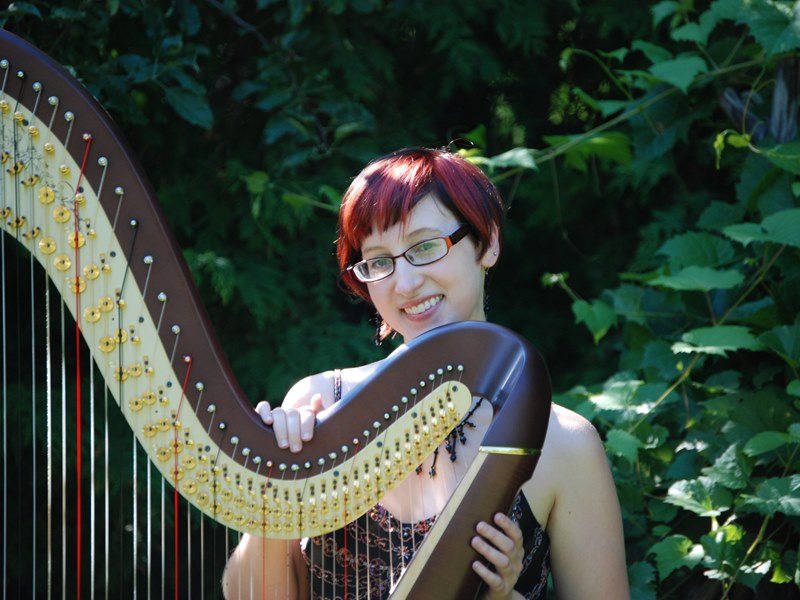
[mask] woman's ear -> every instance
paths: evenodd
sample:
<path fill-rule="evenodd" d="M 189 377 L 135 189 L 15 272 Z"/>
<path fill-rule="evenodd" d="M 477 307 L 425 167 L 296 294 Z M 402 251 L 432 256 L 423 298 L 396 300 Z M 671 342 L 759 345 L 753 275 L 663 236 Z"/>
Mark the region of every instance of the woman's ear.
<path fill-rule="evenodd" d="M 495 265 L 499 258 L 500 247 L 499 238 L 499 233 L 497 227 L 493 225 L 489 243 L 489 244 L 484 251 L 480 261 L 482 268 L 489 269 Z"/>

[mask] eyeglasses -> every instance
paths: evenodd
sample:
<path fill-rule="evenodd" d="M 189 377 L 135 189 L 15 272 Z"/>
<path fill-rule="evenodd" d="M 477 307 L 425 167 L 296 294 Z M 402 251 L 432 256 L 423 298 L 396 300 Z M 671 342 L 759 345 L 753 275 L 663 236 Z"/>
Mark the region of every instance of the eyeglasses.
<path fill-rule="evenodd" d="M 378 281 L 389 276 L 394 272 L 396 259 L 403 257 L 413 266 L 420 266 L 433 263 L 443 258 L 448 254 L 451 247 L 467 236 L 471 229 L 470 224 L 462 224 L 451 236 L 433 238 L 419 242 L 397 256 L 384 256 L 363 260 L 348 266 L 346 270 L 351 271 L 360 282 L 366 283 Z"/>

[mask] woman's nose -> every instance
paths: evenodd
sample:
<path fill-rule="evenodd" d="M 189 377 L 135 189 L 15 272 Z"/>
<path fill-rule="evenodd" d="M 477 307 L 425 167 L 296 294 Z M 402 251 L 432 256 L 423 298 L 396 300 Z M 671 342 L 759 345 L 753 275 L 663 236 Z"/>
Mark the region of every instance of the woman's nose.
<path fill-rule="evenodd" d="M 393 276 L 394 282 L 394 286 L 396 293 L 406 296 L 411 295 L 422 285 L 424 278 L 424 267 L 413 266 L 404 257 L 400 257 L 395 260 L 395 266 Z"/>

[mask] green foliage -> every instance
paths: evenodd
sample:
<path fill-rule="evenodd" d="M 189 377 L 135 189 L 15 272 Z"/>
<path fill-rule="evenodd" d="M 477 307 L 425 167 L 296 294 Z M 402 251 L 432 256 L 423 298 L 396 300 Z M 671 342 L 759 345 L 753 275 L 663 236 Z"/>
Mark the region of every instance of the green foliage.
<path fill-rule="evenodd" d="M 635 598 L 768 595 L 800 585 L 798 468 L 800 392 L 800 144 L 791 124 L 798 98 L 779 95 L 780 67 L 791 66 L 800 43 L 797 4 L 778 0 L 667 0 L 655 3 L 486 0 L 476 1 L 284 0 L 47 2 L 34 0 L 0 10 L 3 26 L 33 42 L 73 71 L 114 117 L 145 166 L 183 250 L 235 371 L 252 401 L 279 402 L 292 382 L 311 372 L 375 360 L 387 352 L 371 347 L 368 307 L 351 303 L 338 290 L 334 248 L 337 202 L 353 174 L 377 155 L 404 145 L 439 145 L 468 137 L 476 147 L 459 151 L 490 173 L 511 205 L 501 261 L 491 288 L 491 318 L 526 335 L 546 355 L 559 400 L 592 420 L 605 439 L 624 512 L 631 587 Z M 126 489 L 125 474 L 116 475 L 115 489 Z"/>
<path fill-rule="evenodd" d="M 797 7 L 785 2 L 719 0 L 700 13 L 684 2 L 661 2 L 652 7 L 653 27 L 667 32 L 669 41 L 653 33 L 612 54 L 597 53 L 605 74 L 630 102 L 630 109 L 581 134 L 547 138 L 553 145 L 536 158 L 539 165 L 562 154 L 564 169 L 587 173 L 586 163 L 574 160 L 578 150 L 600 131 L 633 140 L 631 161 L 593 161 L 598 177 L 615 182 L 629 194 L 652 204 L 655 196 L 666 203 L 642 229 L 634 259 L 618 274 L 623 284 L 597 292 L 594 300 L 577 299 L 579 288 L 556 273 L 544 281 L 568 292 L 577 323 L 587 327 L 601 351 L 617 354 L 617 372 L 595 381 L 582 377 L 565 399 L 594 421 L 604 434 L 625 514 L 630 556 L 652 564 L 654 576 L 638 578 L 633 597 L 690 596 L 700 577 L 715 582 L 720 598 L 749 587 L 766 597 L 779 586 L 797 586 L 800 581 L 795 552 L 799 539 L 800 481 L 798 471 L 800 404 L 797 400 L 800 333 L 800 294 L 796 283 L 800 270 L 800 210 L 797 199 L 798 149 L 796 137 L 777 140 L 755 129 L 755 122 L 770 119 L 775 132 L 785 101 L 789 118 L 796 119 L 797 97 L 781 98 L 776 84 L 770 117 L 757 116 L 758 105 L 745 103 L 728 116 L 694 108 L 711 105 L 728 85 L 767 95 L 772 89 L 761 85 L 799 45 Z M 611 100 L 599 85 L 593 94 L 582 85 L 585 101 L 601 120 L 610 116 L 600 103 Z M 631 60 L 643 55 L 645 72 Z"/>

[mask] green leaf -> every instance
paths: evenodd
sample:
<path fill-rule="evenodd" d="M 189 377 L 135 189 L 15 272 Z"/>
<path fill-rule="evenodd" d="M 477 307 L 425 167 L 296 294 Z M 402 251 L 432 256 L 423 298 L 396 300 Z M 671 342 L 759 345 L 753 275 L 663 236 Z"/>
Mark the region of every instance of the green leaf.
<path fill-rule="evenodd" d="M 261 195 L 266 191 L 270 183 L 270 177 L 268 173 L 264 171 L 253 171 L 242 177 L 247 188 L 248 192 L 254 195 Z"/>
<path fill-rule="evenodd" d="M 709 517 L 718 516 L 730 508 L 732 501 L 731 494 L 725 489 L 715 484 L 710 478 L 702 476 L 693 480 L 679 480 L 669 487 L 665 501 L 671 504 L 678 506 L 703 517 Z"/>
<path fill-rule="evenodd" d="M 655 578 L 655 570 L 649 562 L 643 561 L 639 561 L 628 566 L 628 579 L 630 587 L 631 596 L 631 600 L 656 600 L 656 595 L 654 590 L 653 582 Z"/>
<path fill-rule="evenodd" d="M 180 53 L 184 43 L 182 35 L 174 35 L 172 36 L 168 36 L 161 41 L 160 52 L 166 55 L 176 55 Z"/>
<path fill-rule="evenodd" d="M 780 144 L 770 148 L 762 149 L 762 154 L 774 164 L 791 173 L 796 175 L 800 175 L 800 142 L 795 141 L 783 144 Z"/>
<path fill-rule="evenodd" d="M 729 325 L 723 325 L 714 327 L 699 328 L 687 332 L 682 335 L 682 341 L 673 345 L 672 350 L 676 353 L 701 353 L 726 356 L 728 351 L 747 350 L 755 351 L 763 349 L 763 345 L 746 327 Z"/>
<path fill-rule="evenodd" d="M 598 109 L 603 117 L 608 117 L 625 109 L 630 105 L 630 101 L 618 100 L 598 100 L 596 103 Z"/>
<path fill-rule="evenodd" d="M 751 136 L 748 134 L 735 133 L 731 132 L 726 137 L 726 142 L 731 146 L 737 148 L 744 148 L 749 146 L 751 142 Z"/>
<path fill-rule="evenodd" d="M 630 51 L 630 49 L 626 47 L 622 47 L 612 51 L 608 51 L 598 50 L 598 54 L 603 57 L 612 59 L 622 63 Z"/>
<path fill-rule="evenodd" d="M 786 390 L 787 394 L 795 396 L 800 397 L 800 379 L 795 379 L 788 384 Z"/>
<path fill-rule="evenodd" d="M 628 165 L 631 161 L 631 142 L 627 135 L 620 132 L 607 132 L 593 135 L 568 148 L 566 152 L 566 164 L 582 172 L 587 172 L 588 167 L 587 160 L 593 156 L 608 159 L 623 165 Z M 559 146 L 572 143 L 581 137 L 576 136 L 545 136 L 544 140 L 552 146 Z"/>
<path fill-rule="evenodd" d="M 32 15 L 37 17 L 41 19 L 42 15 L 40 11 L 37 6 L 32 3 L 28 2 L 21 2 L 17 1 L 8 4 L 7 10 L 11 13 L 15 13 Z"/>
<path fill-rule="evenodd" d="M 800 7 L 795 3 L 773 2 L 766 0 L 742 1 L 743 8 L 736 21 L 747 26 L 755 39 L 765 50 L 768 56 L 773 56 L 780 53 L 800 48 L 800 24 L 799 19 Z"/>
<path fill-rule="evenodd" d="M 679 2 L 672 0 L 665 0 L 653 5 L 650 10 L 653 17 L 653 27 L 657 27 L 660 22 L 666 18 L 679 13 L 680 7 Z"/>
<path fill-rule="evenodd" d="M 773 431 L 762 431 L 751 438 L 744 446 L 743 452 L 749 456 L 756 456 L 770 452 L 783 446 L 795 442 L 794 438 L 790 434 Z"/>
<path fill-rule="evenodd" d="M 662 580 L 674 571 L 685 566 L 692 569 L 699 564 L 705 554 L 702 545 L 696 544 L 686 536 L 678 534 L 670 536 L 658 542 L 651 547 L 648 554 L 654 554 L 659 575 Z"/>
<path fill-rule="evenodd" d="M 685 93 L 698 74 L 704 73 L 708 71 L 707 65 L 704 59 L 695 55 L 688 55 L 672 59 L 663 61 L 653 64 L 649 70 L 658 79 L 673 85 Z"/>
<path fill-rule="evenodd" d="M 673 57 L 672 53 L 666 49 L 646 41 L 637 39 L 632 44 L 632 49 L 641 51 L 653 64 L 672 59 Z"/>
<path fill-rule="evenodd" d="M 631 464 L 635 464 L 638 456 L 638 450 L 643 445 L 637 437 L 626 431 L 618 429 L 611 429 L 606 436 L 606 449 L 611 454 L 625 458 Z"/>
<path fill-rule="evenodd" d="M 709 291 L 715 289 L 731 289 L 741 284 L 745 277 L 737 270 L 718 270 L 711 268 L 692 265 L 685 268 L 675 275 L 661 275 L 647 282 L 649 285 L 660 286 L 682 291 Z"/>
<path fill-rule="evenodd" d="M 734 205 L 717 201 L 712 201 L 702 213 L 697 222 L 698 228 L 716 231 L 720 231 L 726 226 L 740 222 L 744 215 L 744 207 L 738 205 Z"/>
<path fill-rule="evenodd" d="M 749 481 L 748 481 L 752 468 L 751 462 L 739 453 L 738 444 L 731 444 L 714 462 L 712 466 L 702 468 L 702 473 L 717 483 L 729 489 L 736 490 L 747 488 Z"/>
<path fill-rule="evenodd" d="M 532 170 L 538 170 L 534 156 L 534 150 L 522 147 L 516 147 L 501 154 L 493 157 L 469 157 L 469 160 L 477 164 L 483 165 L 490 169 L 501 168 L 515 168 L 517 167 Z"/>
<path fill-rule="evenodd" d="M 188 122 L 209 131 L 213 125 L 214 119 L 212 111 L 206 99 L 198 95 L 179 88 L 167 88 L 165 91 L 165 97 L 168 103 L 175 111 L 180 116 Z"/>
<path fill-rule="evenodd" d="M 721 17 L 715 10 L 708 10 L 700 15 L 699 23 L 687 23 L 677 28 L 671 32 L 671 37 L 676 41 L 685 41 L 694 42 L 703 46 L 707 44 L 708 37 L 718 23 Z"/>
<path fill-rule="evenodd" d="M 603 410 L 619 411 L 626 410 L 635 405 L 634 400 L 637 390 L 642 386 L 643 382 L 639 380 L 619 380 L 615 379 L 606 383 L 604 386 L 603 391 L 597 394 L 590 395 L 589 399 L 598 409 Z"/>
<path fill-rule="evenodd" d="M 642 287 L 625 284 L 613 290 L 608 290 L 604 291 L 603 296 L 611 305 L 615 313 L 619 316 L 631 322 L 642 324 L 646 323 L 646 317 L 642 306 L 642 302 L 644 291 Z"/>
<path fill-rule="evenodd" d="M 597 299 L 589 303 L 583 300 L 578 300 L 572 303 L 572 310 L 575 316 L 575 323 L 584 323 L 592 333 L 596 345 L 606 334 L 610 328 L 616 324 L 617 318 L 616 314 L 610 306 L 601 300 Z"/>
<path fill-rule="evenodd" d="M 690 232 L 672 238 L 663 244 L 658 252 L 669 257 L 671 265 L 678 268 L 694 265 L 704 267 L 716 267 L 731 262 L 735 257 L 735 251 L 733 245 L 728 241 L 707 233 Z"/>
<path fill-rule="evenodd" d="M 800 317 L 791 325 L 776 326 L 760 335 L 759 340 L 771 350 L 775 352 L 789 364 L 793 368 L 800 366 Z"/>
<path fill-rule="evenodd" d="M 773 517 L 777 512 L 794 517 L 800 516 L 800 474 L 787 477 L 767 479 L 757 486 L 755 495 L 744 496 L 743 508 L 749 511 Z"/>

